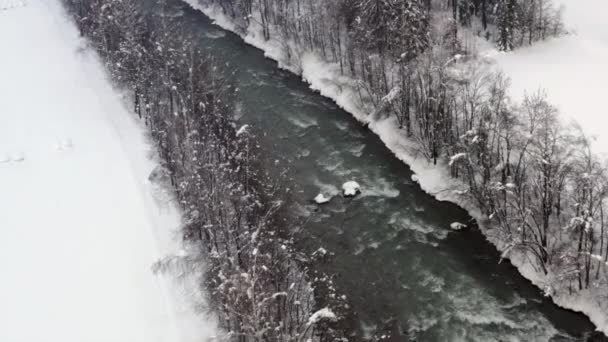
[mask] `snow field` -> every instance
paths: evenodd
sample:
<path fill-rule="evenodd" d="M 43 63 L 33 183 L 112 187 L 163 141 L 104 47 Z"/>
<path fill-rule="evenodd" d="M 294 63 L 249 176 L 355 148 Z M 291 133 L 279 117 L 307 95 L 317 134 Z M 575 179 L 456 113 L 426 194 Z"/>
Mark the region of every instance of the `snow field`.
<path fill-rule="evenodd" d="M 143 128 L 125 108 L 120 98 L 108 82 L 101 63 L 85 49 L 76 29 L 67 19 L 57 0 L 38 0 L 13 10 L 0 12 L 0 40 L 2 47 L 0 58 L 0 93 L 3 100 L 0 110 L 0 267 L 2 274 L 0 289 L 0 341 L 73 342 L 186 342 L 211 340 L 216 333 L 214 321 L 194 313 L 188 305 L 187 288 L 151 273 L 151 265 L 162 256 L 178 250 L 174 230 L 180 225 L 180 214 L 167 201 L 155 199 L 153 186 L 147 182 L 148 175 L 155 166 L 152 147 L 145 141 Z M 0 0 L 0 8 L 23 2 Z"/>
<path fill-rule="evenodd" d="M 25 6 L 28 4 L 25 0 L 1 0 L 0 3 L 0 11 L 2 10 L 6 10 L 13 9 Z"/>
<path fill-rule="evenodd" d="M 553 0 L 557 3 L 563 5 L 565 26 L 571 34 L 543 42 L 508 53 L 501 53 L 493 49 L 481 52 L 496 61 L 497 66 L 505 72 L 512 80 L 511 95 L 516 99 L 522 98 L 525 92 L 531 93 L 539 89 L 544 89 L 550 102 L 557 107 L 568 123 L 580 125 L 586 134 L 596 138 L 594 147 L 597 152 L 606 155 L 608 151 L 608 135 L 605 128 L 608 123 L 604 101 L 608 91 L 606 83 L 608 79 L 608 26 L 606 22 L 605 14 L 608 10 L 608 0 Z"/>

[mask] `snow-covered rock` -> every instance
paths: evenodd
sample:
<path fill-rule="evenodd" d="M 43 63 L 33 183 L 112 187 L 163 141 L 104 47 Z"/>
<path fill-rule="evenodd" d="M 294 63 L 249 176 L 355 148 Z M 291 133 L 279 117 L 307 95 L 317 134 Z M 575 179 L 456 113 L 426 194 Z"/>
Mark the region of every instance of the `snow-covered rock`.
<path fill-rule="evenodd" d="M 325 204 L 329 202 L 330 202 L 331 198 L 330 196 L 327 196 L 322 193 L 319 193 L 314 199 L 315 203 L 320 204 Z"/>
<path fill-rule="evenodd" d="M 453 222 L 452 224 L 451 222 L 450 228 L 453 230 L 461 230 L 467 227 L 467 225 L 459 222 Z"/>
<path fill-rule="evenodd" d="M 355 181 L 349 181 L 345 183 L 344 183 L 342 187 L 344 196 L 347 197 L 351 197 L 355 196 L 360 193 L 360 185 Z"/>
<path fill-rule="evenodd" d="M 311 255 L 316 256 L 324 256 L 328 254 L 328 252 L 325 248 L 321 247 Z"/>

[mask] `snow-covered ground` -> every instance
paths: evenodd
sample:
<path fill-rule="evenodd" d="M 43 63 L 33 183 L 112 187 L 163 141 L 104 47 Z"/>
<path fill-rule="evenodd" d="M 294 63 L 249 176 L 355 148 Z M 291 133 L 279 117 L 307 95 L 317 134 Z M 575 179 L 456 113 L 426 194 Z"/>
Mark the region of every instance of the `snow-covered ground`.
<path fill-rule="evenodd" d="M 151 273 L 151 265 L 160 257 L 177 249 L 173 231 L 180 223 L 179 213 L 165 201 L 159 201 L 158 191 L 146 179 L 155 165 L 151 146 L 146 143 L 143 128 L 125 108 L 120 98 L 107 81 L 101 64 L 93 55 L 85 51 L 76 29 L 67 19 L 56 0 L 0 0 L 0 166 L 0 341 L 73 342 L 170 342 L 207 341 L 215 332 L 213 321 L 193 313 L 181 286 Z"/>
<path fill-rule="evenodd" d="M 553 0 L 564 7 L 564 20 L 566 28 L 573 34 L 560 38 L 538 43 L 530 47 L 519 49 L 511 53 L 489 53 L 512 80 L 512 95 L 516 98 L 524 95 L 524 91 L 532 92 L 540 88 L 545 89 L 551 103 L 557 106 L 565 117 L 575 119 L 582 127 L 585 133 L 597 137 L 595 148 L 597 152 L 608 153 L 608 135 L 605 130 L 608 119 L 608 111 L 604 105 L 608 93 L 608 26 L 606 16 L 608 9 L 608 0 Z"/>
<path fill-rule="evenodd" d="M 608 8 L 608 0 L 554 0 L 563 2 L 567 7 L 565 18 L 567 27 L 577 26 L 578 34 L 543 43 L 508 54 L 502 54 L 484 44 L 482 53 L 496 59 L 497 65 L 504 68 L 508 76 L 513 77 L 513 95 L 523 95 L 524 90 L 535 91 L 541 86 L 547 90 L 550 100 L 567 116 L 576 118 L 588 134 L 601 134 L 603 129 L 602 110 L 601 95 L 608 95 L 608 87 L 603 85 L 608 69 L 608 26 L 603 18 Z M 468 210 L 481 223 L 483 218 L 473 203 L 464 202 L 458 193 L 464 186 L 449 176 L 447 163 L 441 162 L 435 166 L 418 156 L 413 148 L 415 144 L 404 137 L 393 116 L 369 123 L 368 114 L 357 103 L 356 81 L 340 74 L 339 64 L 327 62 L 316 53 L 302 52 L 288 59 L 284 51 L 285 43 L 276 39 L 264 40 L 259 26 L 254 21 L 243 36 L 245 42 L 264 51 L 266 57 L 277 60 L 279 67 L 301 75 L 304 81 L 310 83 L 310 88 L 333 100 L 342 108 L 353 115 L 359 121 L 368 123 L 370 128 L 398 158 L 410 166 L 415 175 L 411 178 L 420 184 L 421 188 L 438 199 L 453 202 Z M 552 295 L 553 300 L 560 306 L 585 313 L 600 331 L 608 335 L 608 308 L 605 302 L 597 301 L 597 293 L 582 291 L 574 295 L 563 293 Z M 184 0 L 194 8 L 203 12 L 224 29 L 236 32 L 236 25 L 218 7 L 202 5 L 198 0 Z M 547 279 L 531 267 L 524 256 L 511 253 L 509 257 L 513 265 L 517 267 L 521 274 L 542 289 Z M 491 227 L 481 227 L 488 238 L 500 250 L 504 250 L 504 244 L 492 238 Z M 596 147 L 598 151 L 608 152 L 608 134 L 604 134 L 597 141 L 603 148 Z"/>

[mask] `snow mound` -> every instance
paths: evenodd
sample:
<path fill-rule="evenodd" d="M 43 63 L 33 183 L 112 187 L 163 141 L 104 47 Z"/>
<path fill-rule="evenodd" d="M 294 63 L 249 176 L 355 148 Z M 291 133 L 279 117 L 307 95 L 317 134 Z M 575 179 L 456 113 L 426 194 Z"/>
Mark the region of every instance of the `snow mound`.
<path fill-rule="evenodd" d="M 342 187 L 344 196 L 347 197 L 351 197 L 355 196 L 360 193 L 360 185 L 355 181 L 351 181 L 344 183 Z"/>

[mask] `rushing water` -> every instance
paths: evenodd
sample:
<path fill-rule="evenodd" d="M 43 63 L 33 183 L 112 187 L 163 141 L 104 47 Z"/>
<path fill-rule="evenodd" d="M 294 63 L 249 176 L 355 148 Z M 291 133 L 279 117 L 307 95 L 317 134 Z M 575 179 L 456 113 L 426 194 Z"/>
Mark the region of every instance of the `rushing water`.
<path fill-rule="evenodd" d="M 171 0 L 172 10 L 181 17 L 180 25 L 196 36 L 200 46 L 217 59 L 226 63 L 226 70 L 232 71 L 239 90 L 239 121 L 252 125 L 263 137 L 263 148 L 282 164 L 288 163 L 294 177 L 296 191 L 293 212 L 311 218 L 304 228 L 307 244 L 324 247 L 336 255 L 323 268 L 337 275 L 336 281 L 356 315 L 353 340 L 366 340 L 379 328 L 391 322 L 403 334 L 399 341 L 540 341 L 605 340 L 601 334 L 593 333 L 594 327 L 585 316 L 561 309 L 542 296 L 539 290 L 524 279 L 507 263 L 498 264 L 499 255 L 477 229 L 451 231 L 450 224 L 456 221 L 474 225 L 467 213 L 452 204 L 438 201 L 424 192 L 411 179 L 411 170 L 391 154 L 378 138 L 329 100 L 310 90 L 298 77 L 278 69 L 276 63 L 264 58 L 262 52 L 244 43 L 240 38 L 213 25 L 207 17 L 178 0 Z M 321 192 L 337 195 L 342 183 L 354 179 L 362 185 L 362 195 L 350 201 L 337 196 L 327 205 L 318 207 L 309 201 Z"/>

